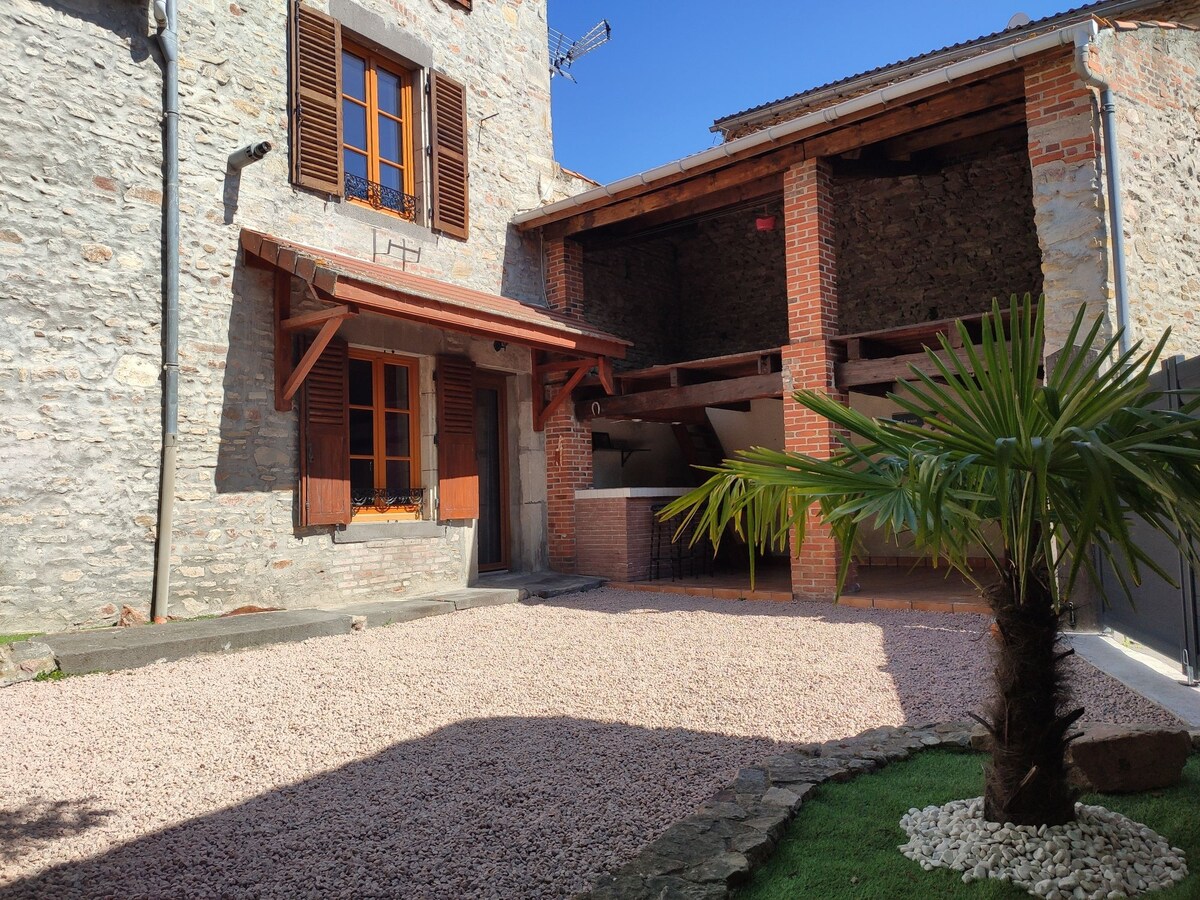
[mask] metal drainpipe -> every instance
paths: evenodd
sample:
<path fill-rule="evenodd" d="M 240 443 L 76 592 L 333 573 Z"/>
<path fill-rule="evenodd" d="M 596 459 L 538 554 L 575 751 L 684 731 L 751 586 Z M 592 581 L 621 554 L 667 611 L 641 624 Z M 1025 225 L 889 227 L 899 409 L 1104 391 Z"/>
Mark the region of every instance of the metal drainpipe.
<path fill-rule="evenodd" d="M 160 622 L 166 619 L 169 598 L 178 426 L 180 225 L 179 220 L 179 151 L 178 8 L 178 0 L 155 0 L 154 11 L 159 30 L 157 36 L 164 58 L 163 104 L 164 110 L 164 202 L 163 247 L 164 290 L 163 303 L 163 388 L 161 477 L 157 527 L 156 561 L 151 610 L 152 621 Z"/>
<path fill-rule="evenodd" d="M 1089 52 L 1097 34 L 1097 26 L 1093 20 L 1076 39 L 1075 65 L 1084 83 L 1099 91 L 1099 98 L 1109 212 L 1109 226 L 1111 238 L 1116 297 L 1117 326 L 1120 330 L 1119 348 L 1122 354 L 1130 349 L 1131 343 L 1125 246 L 1123 206 L 1120 188 L 1121 183 L 1114 95 L 1108 82 L 1092 72 L 1088 64 Z"/>

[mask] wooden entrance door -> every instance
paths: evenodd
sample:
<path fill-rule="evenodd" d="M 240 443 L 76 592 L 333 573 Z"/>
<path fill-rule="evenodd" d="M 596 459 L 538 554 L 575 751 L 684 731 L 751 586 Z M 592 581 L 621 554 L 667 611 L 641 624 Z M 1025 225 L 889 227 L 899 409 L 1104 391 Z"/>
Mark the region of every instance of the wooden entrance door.
<path fill-rule="evenodd" d="M 478 566 L 479 571 L 494 571 L 509 568 L 509 518 L 506 380 L 503 375 L 477 371 L 475 394 L 476 459 L 479 483 Z"/>

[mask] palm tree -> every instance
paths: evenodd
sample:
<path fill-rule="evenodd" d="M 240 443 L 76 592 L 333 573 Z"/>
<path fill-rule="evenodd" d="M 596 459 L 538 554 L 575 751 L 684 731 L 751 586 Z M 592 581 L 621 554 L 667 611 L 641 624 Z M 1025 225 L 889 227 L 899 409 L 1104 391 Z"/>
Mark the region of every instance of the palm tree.
<path fill-rule="evenodd" d="M 998 303 L 986 318 L 978 350 L 961 322 L 962 352 L 942 337 L 942 355 L 928 350 L 935 376 L 916 370 L 894 402 L 925 425 L 868 418 L 821 392 L 797 391 L 795 400 L 845 431 L 839 451 L 827 459 L 755 447 L 723 462 L 708 481 L 662 511 L 664 519 L 681 513 L 717 545 L 728 527 L 759 550 L 783 543 L 793 533 L 797 549 L 805 538 L 806 513 L 814 503 L 841 547 L 840 594 L 861 527 L 874 525 L 893 539 L 906 534 L 922 554 L 975 580 L 967 555 L 984 546 L 999 577 L 985 592 L 996 619 L 995 696 L 981 721 L 992 735 L 993 755 L 986 774 L 985 818 L 1024 825 L 1061 824 L 1074 819 L 1074 795 L 1066 780 L 1064 754 L 1082 709 L 1067 709 L 1058 620 L 1083 573 L 1100 588 L 1099 570 L 1106 565 L 1116 572 L 1125 591 L 1145 569 L 1170 577 L 1131 540 L 1131 520 L 1140 516 L 1192 557 L 1189 535 L 1200 534 L 1200 419 L 1193 418 L 1199 399 L 1174 412 L 1163 408 L 1162 395 L 1148 384 L 1167 337 L 1151 350 L 1118 351 L 1118 337 L 1101 341 L 1099 319 L 1089 326 L 1081 308 L 1058 359 L 1043 380 L 1044 304 L 1023 303 L 1013 297 L 1007 325 Z"/>

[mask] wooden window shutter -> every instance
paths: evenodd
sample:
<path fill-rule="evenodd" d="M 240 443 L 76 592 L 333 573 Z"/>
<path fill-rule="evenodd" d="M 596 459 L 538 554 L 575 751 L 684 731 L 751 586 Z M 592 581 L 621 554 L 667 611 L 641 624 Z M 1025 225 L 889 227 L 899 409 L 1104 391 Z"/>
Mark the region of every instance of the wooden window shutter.
<path fill-rule="evenodd" d="M 468 161 L 467 154 L 468 140 L 466 110 L 466 90 L 464 86 L 436 72 L 430 72 L 431 119 L 432 228 L 447 234 L 466 239 L 469 231 Z"/>
<path fill-rule="evenodd" d="M 477 519 L 479 515 L 479 483 L 476 460 L 474 363 L 466 357 L 441 355 L 437 359 L 437 431 L 439 520 Z"/>
<path fill-rule="evenodd" d="M 349 524 L 351 516 L 348 411 L 348 348 L 345 342 L 335 337 L 320 356 L 305 380 L 301 395 L 300 524 L 304 526 Z M 311 338 L 306 338 L 303 345 L 311 344 Z"/>
<path fill-rule="evenodd" d="M 290 112 L 289 122 L 292 180 L 299 185 L 340 197 L 343 193 L 343 159 L 341 145 L 341 29 L 338 20 L 294 0 L 291 6 Z"/>

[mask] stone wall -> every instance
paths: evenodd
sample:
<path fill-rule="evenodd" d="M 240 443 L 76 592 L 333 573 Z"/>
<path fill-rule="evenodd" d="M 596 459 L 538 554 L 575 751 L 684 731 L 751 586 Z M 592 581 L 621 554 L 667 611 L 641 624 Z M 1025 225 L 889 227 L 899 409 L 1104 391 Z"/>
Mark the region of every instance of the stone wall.
<path fill-rule="evenodd" d="M 633 243 L 585 247 L 583 264 L 585 316 L 596 327 L 634 342 L 625 360 L 615 362 L 618 369 L 641 368 L 675 360 L 680 336 L 680 323 L 673 318 L 680 291 L 680 273 L 675 245 L 669 238 L 662 237 Z"/>
<path fill-rule="evenodd" d="M 635 368 L 782 346 L 787 337 L 786 288 L 781 201 L 772 201 L 761 209 L 741 210 L 706 219 L 658 235 L 617 244 L 586 247 L 584 257 L 586 316 L 594 325 L 636 342 L 627 359 L 618 367 Z M 759 215 L 775 217 L 775 230 L 758 232 L 755 221 Z"/>
<path fill-rule="evenodd" d="M 585 187 L 552 162 L 545 3 L 517 0 L 477 3 L 471 12 L 444 0 L 335 0 L 338 16 L 383 25 L 382 41 L 398 41 L 466 86 L 471 145 L 471 237 L 465 242 L 295 188 L 288 182 L 286 16 L 285 0 L 246 4 L 204 0 L 180 5 L 182 278 L 179 504 L 173 575 L 179 615 L 215 611 L 248 603 L 327 604 L 351 592 L 401 597 L 432 583 L 463 582 L 469 567 L 471 533 L 458 527 L 429 539 L 335 545 L 327 529 L 301 533 L 293 529 L 297 416 L 273 411 L 269 278 L 244 268 L 236 247 L 242 226 L 526 301 L 545 302 L 537 239 L 519 238 L 508 223 L 514 213 Z M 0 458 L 6 475 L 0 515 L 7 536 L 0 560 L 0 632 L 103 623 L 124 603 L 146 609 L 151 591 L 160 434 L 161 70 L 148 5 L 15 1 L 5 6 L 0 34 L 0 252 L 6 272 L 0 290 L 6 313 L 0 328 Z M 513 461 L 521 476 L 512 483 L 529 559 L 545 557 L 543 439 L 526 427 Z M 470 341 L 398 327 L 386 333 L 361 321 L 346 336 L 393 349 L 430 354 L 451 344 L 498 370 L 528 371 L 528 355 L 512 350 L 499 359 L 488 341 Z M 272 140 L 277 150 L 237 175 L 226 172 L 227 154 L 251 139 Z M 512 379 L 512 398 L 523 424 L 529 421 L 529 391 L 523 379 Z"/>
<path fill-rule="evenodd" d="M 838 255 L 839 326 L 841 333 L 855 333 L 987 311 L 994 296 L 1006 302 L 1010 294 L 1041 294 L 1040 252 L 1034 228 L 1030 169 L 1025 146 L 953 162 L 934 174 L 884 178 L 838 178 L 836 200 Z"/>
<path fill-rule="evenodd" d="M 1103 32 L 1100 39 L 1100 62 L 1115 92 L 1132 337 L 1154 343 L 1168 326 L 1173 330 L 1166 352 L 1195 356 L 1200 350 L 1200 138 L 1200 31 L 1144 26 L 1136 29 Z"/>
<path fill-rule="evenodd" d="M 774 201 L 759 209 L 743 209 L 698 223 L 693 234 L 676 239 L 680 281 L 676 319 L 678 326 L 677 360 L 699 359 L 782 346 L 787 340 L 787 293 L 782 200 Z M 757 231 L 756 220 L 759 216 L 775 218 L 774 230 Z"/>

